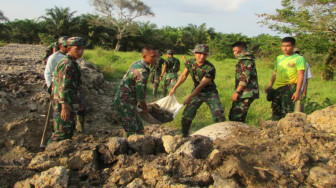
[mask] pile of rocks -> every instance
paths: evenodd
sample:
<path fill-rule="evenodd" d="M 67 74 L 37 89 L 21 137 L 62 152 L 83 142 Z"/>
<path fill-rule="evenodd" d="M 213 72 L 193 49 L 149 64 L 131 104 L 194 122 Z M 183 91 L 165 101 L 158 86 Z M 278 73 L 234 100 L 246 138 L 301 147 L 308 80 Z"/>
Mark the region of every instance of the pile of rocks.
<path fill-rule="evenodd" d="M 83 73 L 83 82 L 87 113 L 86 127 L 90 135 L 75 135 L 72 139 L 50 144 L 43 152 L 39 147 L 47 106 L 49 102 L 48 94 L 45 90 L 43 77 L 44 65 L 40 62 L 44 49 L 40 46 L 10 44 L 0 49 L 0 68 L 1 72 L 0 93 L 0 151 L 0 184 L 9 187 L 47 187 L 232 187 L 336 187 L 336 161 L 335 152 L 336 138 L 335 123 L 336 105 L 316 112 L 308 116 L 301 113 L 288 114 L 285 118 L 277 122 L 273 121 L 267 121 L 261 122 L 259 128 L 236 122 L 226 122 L 210 125 L 198 131 L 188 138 L 184 138 L 174 130 L 161 126 L 155 126 L 145 127 L 145 135 L 133 135 L 127 138 L 120 137 L 121 133 L 114 125 L 118 123 L 118 117 L 113 113 L 112 104 L 115 89 L 114 84 L 104 81 L 102 74 L 97 67 L 83 60 L 79 62 Z"/>

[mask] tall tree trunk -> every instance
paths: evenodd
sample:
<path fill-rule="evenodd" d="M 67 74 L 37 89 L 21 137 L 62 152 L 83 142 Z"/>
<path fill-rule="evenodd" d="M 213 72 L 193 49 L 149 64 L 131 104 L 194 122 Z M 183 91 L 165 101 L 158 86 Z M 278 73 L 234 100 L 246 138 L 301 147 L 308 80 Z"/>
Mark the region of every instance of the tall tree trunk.
<path fill-rule="evenodd" d="M 120 40 L 122 39 L 117 39 L 117 43 L 114 50 L 117 51 L 119 51 L 120 47 Z"/>
<path fill-rule="evenodd" d="M 334 74 L 334 67 L 336 63 L 336 50 L 334 45 L 332 45 L 329 49 L 329 55 L 326 61 L 323 69 L 321 74 L 322 80 L 331 81 L 333 80 Z"/>

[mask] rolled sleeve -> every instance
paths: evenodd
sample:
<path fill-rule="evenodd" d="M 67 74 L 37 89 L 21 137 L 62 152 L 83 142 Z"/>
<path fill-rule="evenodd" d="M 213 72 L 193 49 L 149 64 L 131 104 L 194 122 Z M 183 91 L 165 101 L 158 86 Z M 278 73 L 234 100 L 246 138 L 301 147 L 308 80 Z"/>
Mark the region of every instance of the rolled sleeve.
<path fill-rule="evenodd" d="M 249 81 L 251 77 L 252 63 L 251 61 L 244 61 L 239 72 L 239 85 L 246 86 Z"/>
<path fill-rule="evenodd" d="M 146 96 L 146 88 L 148 79 L 148 75 L 149 76 L 147 71 L 141 71 L 139 75 L 138 74 L 139 78 L 140 79 L 136 79 L 136 87 L 135 85 L 136 89 L 137 101 L 140 102 L 145 102 Z"/>
<path fill-rule="evenodd" d="M 70 95 L 71 97 L 73 91 L 71 88 L 73 84 L 73 81 L 74 71 L 73 67 L 69 66 L 70 65 L 65 65 L 63 71 L 62 71 L 63 73 L 62 80 L 59 86 L 59 97 L 60 95 L 59 103 L 64 104 L 62 103 L 67 103 L 69 104 L 71 100 Z"/>

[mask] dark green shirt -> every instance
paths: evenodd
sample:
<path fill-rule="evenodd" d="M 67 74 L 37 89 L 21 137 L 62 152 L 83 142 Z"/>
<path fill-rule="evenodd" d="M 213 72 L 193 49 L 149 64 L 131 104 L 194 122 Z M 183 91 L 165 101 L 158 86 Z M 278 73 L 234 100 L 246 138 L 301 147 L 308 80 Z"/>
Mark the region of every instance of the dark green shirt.
<path fill-rule="evenodd" d="M 165 60 L 166 69 L 166 73 L 177 73 L 179 71 L 180 67 L 180 62 L 177 58 L 173 57 L 171 57 Z"/>
<path fill-rule="evenodd" d="M 215 92 L 217 93 L 216 85 L 214 81 L 216 73 L 216 70 L 213 64 L 206 60 L 205 63 L 201 66 L 198 65 L 195 58 L 189 60 L 185 63 L 185 67 L 189 70 L 189 74 L 190 74 L 194 83 L 194 89 L 199 85 L 201 81 L 204 77 L 212 79 L 212 81 L 201 90 L 201 93 L 211 92 Z"/>

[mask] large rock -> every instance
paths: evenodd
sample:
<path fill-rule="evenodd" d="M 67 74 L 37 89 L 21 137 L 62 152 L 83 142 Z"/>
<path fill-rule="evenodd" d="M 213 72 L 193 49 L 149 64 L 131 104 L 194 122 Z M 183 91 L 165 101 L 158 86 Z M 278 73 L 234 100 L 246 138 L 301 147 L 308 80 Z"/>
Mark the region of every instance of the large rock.
<path fill-rule="evenodd" d="M 74 136 L 72 140 L 68 139 L 64 140 L 54 143 L 49 144 L 46 148 L 44 152 L 40 152 L 33 158 L 28 166 L 29 169 L 42 171 L 55 166 L 65 166 L 69 169 L 78 170 L 85 168 L 93 169 L 93 170 L 97 168 L 97 163 L 96 144 L 90 143 L 94 141 L 89 139 L 91 138 L 89 137 Z"/>
<path fill-rule="evenodd" d="M 336 175 L 329 170 L 325 168 L 319 167 L 313 167 L 310 171 L 310 173 L 307 179 L 308 179 L 308 183 L 309 181 L 313 186 L 318 187 L 336 187 Z"/>
<path fill-rule="evenodd" d="M 321 131 L 333 133 L 336 133 L 336 105 L 333 105 L 322 110 L 316 111 L 309 115 L 307 119 L 312 125 L 314 127 L 318 130 Z"/>
<path fill-rule="evenodd" d="M 203 128 L 193 133 L 191 136 L 198 135 L 200 135 L 208 137 L 212 140 L 214 140 L 218 138 L 223 139 L 227 138 L 228 137 L 233 133 L 233 129 L 237 127 L 243 127 L 250 128 L 250 126 L 246 124 L 239 122 L 227 121 L 229 122 L 223 122 L 210 125 Z"/>
<path fill-rule="evenodd" d="M 139 153 L 148 154 L 155 154 L 156 150 L 156 145 L 155 138 L 151 136 L 139 135 L 135 135 L 132 135 L 127 138 L 128 146 L 130 148 Z"/>
<path fill-rule="evenodd" d="M 231 178 L 225 179 L 221 178 L 218 174 L 213 174 L 212 176 L 214 180 L 214 184 L 209 188 L 240 188 L 239 184 L 233 179 Z"/>
<path fill-rule="evenodd" d="M 140 169 L 136 166 L 130 166 L 132 167 L 125 168 L 121 168 L 111 173 L 109 178 L 108 179 L 107 184 L 113 185 L 114 184 L 120 186 L 125 186 L 130 183 L 134 180 L 140 176 Z M 108 187 L 106 184 L 105 187 Z"/>
<path fill-rule="evenodd" d="M 68 183 L 69 177 L 68 170 L 63 166 L 57 166 L 41 173 L 41 175 L 36 175 L 30 180 L 30 184 L 32 184 L 36 187 L 51 187 L 64 188 L 68 187 Z"/>
<path fill-rule="evenodd" d="M 162 137 L 162 140 L 164 148 L 167 153 L 174 153 L 177 149 L 179 147 L 184 143 L 186 139 L 184 138 L 180 135 L 173 136 L 169 135 L 166 135 Z"/>
<path fill-rule="evenodd" d="M 160 178 L 165 174 L 165 168 L 161 166 L 156 165 L 154 166 L 150 164 L 149 165 L 145 165 L 142 170 L 143 172 L 143 177 L 147 182 L 150 185 L 155 186 L 155 185 Z"/>
<path fill-rule="evenodd" d="M 183 144 L 175 153 L 175 154 L 179 154 L 182 153 L 189 156 L 200 159 L 205 159 L 210 152 L 212 151 L 213 147 L 213 146 L 212 142 L 209 137 L 202 136 L 198 135 L 191 137 L 191 140 Z"/>
<path fill-rule="evenodd" d="M 134 179 L 131 183 L 130 183 L 125 187 L 127 188 L 146 188 L 145 184 L 143 180 L 139 178 Z"/>
<path fill-rule="evenodd" d="M 100 146 L 99 145 L 99 150 L 98 150 L 101 155 L 102 160 L 103 158 L 104 163 L 109 164 L 113 163 L 116 159 L 116 156 L 122 154 L 126 154 L 127 152 L 128 147 L 127 146 L 127 142 L 126 138 L 118 137 L 112 137 L 104 144 Z"/>

